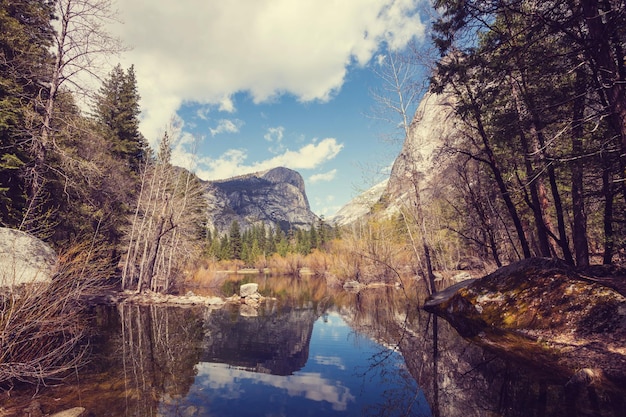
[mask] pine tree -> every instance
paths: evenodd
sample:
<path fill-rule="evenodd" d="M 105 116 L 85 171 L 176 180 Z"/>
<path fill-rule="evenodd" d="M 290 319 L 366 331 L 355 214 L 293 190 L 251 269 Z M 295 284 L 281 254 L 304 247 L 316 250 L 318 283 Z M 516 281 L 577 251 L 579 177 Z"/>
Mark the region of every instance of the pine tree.
<path fill-rule="evenodd" d="M 51 24 L 53 7 L 51 3 L 22 0 L 11 1 L 0 0 L 0 96 L 0 225 L 15 227 L 20 225 L 27 202 L 27 185 L 25 181 L 28 177 L 33 164 L 29 142 L 31 133 L 26 129 L 27 119 L 40 109 L 38 99 L 43 85 L 48 82 L 49 76 L 47 72 L 51 58 L 49 51 L 52 41 L 53 30 Z"/>
<path fill-rule="evenodd" d="M 97 97 L 94 112 L 96 118 L 105 130 L 105 134 L 110 137 L 112 153 L 125 161 L 133 172 L 138 173 L 139 169 L 147 154 L 147 142 L 139 130 L 139 120 L 140 110 L 139 103 L 140 97 L 138 93 L 134 67 L 130 67 L 125 73 L 119 64 L 111 71 L 108 78 L 104 81 Z"/>
<path fill-rule="evenodd" d="M 238 260 L 243 258 L 241 258 L 243 247 L 243 245 L 240 228 L 238 221 L 234 220 L 231 224 L 228 235 L 229 239 L 231 254 L 231 259 L 236 259 Z"/>
<path fill-rule="evenodd" d="M 271 227 L 268 228 L 268 229 L 265 248 L 265 254 L 270 255 L 276 252 L 276 246 L 275 229 Z"/>
<path fill-rule="evenodd" d="M 434 4 L 443 12 L 435 24 L 435 40 L 443 56 L 433 81 L 437 91 L 443 91 L 441 81 L 459 102 L 457 113 L 475 133 L 479 146 L 462 150 L 465 156 L 482 163 L 490 168 L 516 229 L 524 256 L 561 256 L 570 264 L 585 265 L 589 264 L 589 252 L 587 206 L 604 206 L 604 263 L 611 261 L 616 235 L 623 234 L 613 229 L 621 223 L 614 217 L 617 187 L 621 187 L 621 205 L 626 204 L 626 96 L 623 46 L 626 41 L 623 7 L 621 2 L 577 1 L 555 3 L 538 1 L 520 2 L 501 0 L 492 2 L 439 0 Z M 536 244 L 533 248 L 524 243 L 526 236 Z M 597 195 L 587 190 L 602 189 Z M 599 216 L 595 216 L 598 230 Z"/>
<path fill-rule="evenodd" d="M 224 260 L 228 260 L 232 259 L 232 252 L 230 243 L 228 237 L 229 236 L 225 234 L 220 238 L 219 245 L 219 250 L 217 258 L 221 261 Z"/>
<path fill-rule="evenodd" d="M 315 224 L 311 224 L 309 232 L 309 242 L 310 250 L 319 248 L 320 247 L 318 230 L 317 229 Z"/>

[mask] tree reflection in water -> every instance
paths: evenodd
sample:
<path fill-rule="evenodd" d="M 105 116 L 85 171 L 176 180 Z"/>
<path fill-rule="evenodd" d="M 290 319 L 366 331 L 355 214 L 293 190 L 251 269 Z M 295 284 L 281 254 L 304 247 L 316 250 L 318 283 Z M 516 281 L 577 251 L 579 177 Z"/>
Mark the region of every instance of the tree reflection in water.
<path fill-rule="evenodd" d="M 565 382 L 536 368 L 527 367 L 499 357 L 461 338 L 448 323 L 422 310 L 420 306 L 426 296 L 423 288 L 392 288 L 366 289 L 356 293 L 326 290 L 319 280 L 277 279 L 271 290 L 273 278 L 262 282 L 263 291 L 274 292 L 280 300 L 265 305 L 257 317 L 241 317 L 235 309 L 210 310 L 203 308 L 186 308 L 126 305 L 99 308 L 98 323 L 103 335 L 93 341 L 95 359 L 91 370 L 76 376 L 76 383 L 48 389 L 37 394 L 45 414 L 80 405 L 96 416 L 130 416 L 205 415 L 216 408 L 216 391 L 226 392 L 245 380 L 257 389 L 263 384 L 265 390 L 281 390 L 291 396 L 300 396 L 330 405 L 317 415 L 340 415 L 356 407 L 354 399 L 371 389 L 384 390 L 383 401 L 367 407 L 367 414 L 378 416 L 418 416 L 431 412 L 434 417 L 601 416 L 625 416 L 624 392 L 602 392 L 587 388 L 565 390 Z M 321 316 L 320 329 L 336 320 L 350 324 L 352 344 L 365 344 L 371 338 L 381 345 L 359 369 L 352 368 L 350 353 L 340 358 L 332 344 L 321 349 L 312 342 L 313 323 Z M 323 371 L 346 368 L 358 374 L 361 388 L 349 387 Z M 407 368 L 399 367 L 393 351 L 402 353 Z"/>
<path fill-rule="evenodd" d="M 413 295 L 408 298 L 402 292 L 389 289 L 362 292 L 353 296 L 354 311 L 345 316 L 352 317 L 351 326 L 365 332 L 386 346 L 396 346 L 402 354 L 412 376 L 424 391 L 433 416 L 462 417 L 500 416 L 505 417 L 528 416 L 562 417 L 591 416 L 626 416 L 626 388 L 619 392 L 601 392 L 591 387 L 566 387 L 566 381 L 548 373 L 540 367 L 519 363 L 486 350 L 460 337 L 448 323 L 422 310 L 419 306 L 427 296 L 423 288 L 412 288 L 405 293 Z M 373 361 L 372 366 L 381 366 L 381 361 Z"/>
<path fill-rule="evenodd" d="M 123 396 L 127 415 L 148 416 L 157 415 L 161 403 L 175 409 L 182 405 L 181 401 L 187 394 L 195 379 L 194 366 L 199 362 L 202 351 L 203 325 L 203 311 L 199 309 L 186 309 L 167 307 L 126 305 L 122 304 L 118 306 L 121 329 L 121 361 L 125 391 Z"/>

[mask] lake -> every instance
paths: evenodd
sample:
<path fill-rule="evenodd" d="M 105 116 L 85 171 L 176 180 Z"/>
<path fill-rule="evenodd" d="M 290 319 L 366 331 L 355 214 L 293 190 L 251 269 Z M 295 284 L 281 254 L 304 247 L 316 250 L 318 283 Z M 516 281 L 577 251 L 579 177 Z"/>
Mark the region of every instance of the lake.
<path fill-rule="evenodd" d="M 419 304 L 426 297 L 421 289 L 386 287 L 353 293 L 326 289 L 323 281 L 315 278 L 264 277 L 258 279 L 262 293 L 274 296 L 253 314 L 232 305 L 216 309 L 126 305 L 97 307 L 94 312 L 95 331 L 91 341 L 93 354 L 91 363 L 63 384 L 40 387 L 37 391 L 5 393 L 1 403 L 7 413 L 36 399 L 46 414 L 81 405 L 93 416 L 464 416 L 626 416 L 624 392 L 610 393 L 587 389 L 565 388 L 565 381 L 543 372 L 541 367 L 529 367 L 486 351 L 461 338 L 447 323 L 421 310 Z"/>

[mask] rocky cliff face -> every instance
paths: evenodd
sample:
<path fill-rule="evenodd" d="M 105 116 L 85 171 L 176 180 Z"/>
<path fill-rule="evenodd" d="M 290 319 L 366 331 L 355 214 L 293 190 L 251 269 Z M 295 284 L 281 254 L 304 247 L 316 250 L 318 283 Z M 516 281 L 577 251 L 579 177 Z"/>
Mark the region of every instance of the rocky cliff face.
<path fill-rule="evenodd" d="M 352 200 L 344 206 L 334 215 L 328 218 L 328 223 L 338 226 L 346 226 L 363 217 L 369 214 L 372 208 L 380 199 L 388 184 L 388 178 L 380 183 L 375 185 Z"/>
<path fill-rule="evenodd" d="M 217 181 L 205 182 L 206 192 L 209 207 L 208 212 L 208 221 L 211 228 L 215 227 L 220 232 L 226 232 L 233 221 L 237 220 L 243 229 L 255 224 L 262 224 L 281 227 L 285 231 L 291 228 L 307 228 L 319 218 L 310 209 L 302 177 L 298 172 L 282 167 L 278 167 L 270 170 Z"/>
<path fill-rule="evenodd" d="M 391 215 L 397 212 L 402 205 L 407 203 L 410 196 L 418 189 L 423 201 L 437 194 L 445 187 L 446 181 L 442 181 L 447 175 L 449 154 L 445 152 L 445 146 L 454 146 L 461 136 L 461 125 L 455 114 L 452 95 L 447 93 L 438 94 L 426 93 L 423 98 L 413 118 L 409 133 L 405 139 L 402 150 L 394 162 L 390 176 L 384 187 L 379 184 L 354 199 L 341 209 L 332 219 L 336 225 L 344 225 L 349 224 L 369 213 L 372 206 L 379 201 L 384 201 L 386 208 L 382 215 Z"/>
<path fill-rule="evenodd" d="M 448 166 L 446 153 L 443 151 L 445 146 L 453 146 L 460 136 L 460 124 L 455 114 L 452 95 L 445 93 L 440 94 L 426 93 L 423 98 L 415 114 L 401 152 L 394 162 L 385 194 L 391 205 L 396 200 L 404 198 L 407 193 L 415 192 L 416 184 L 422 193 L 431 193 L 441 186 L 440 178 Z"/>

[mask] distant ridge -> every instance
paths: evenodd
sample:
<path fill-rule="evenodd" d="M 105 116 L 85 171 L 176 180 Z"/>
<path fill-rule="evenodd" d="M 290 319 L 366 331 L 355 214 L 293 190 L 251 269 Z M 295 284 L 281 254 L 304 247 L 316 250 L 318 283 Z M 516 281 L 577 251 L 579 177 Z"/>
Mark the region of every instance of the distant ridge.
<path fill-rule="evenodd" d="M 337 226 L 346 226 L 369 214 L 372 208 L 380 199 L 382 195 L 386 190 L 389 179 L 385 179 L 385 180 L 375 185 L 353 199 L 345 205 L 335 214 L 327 219 L 330 224 Z"/>

